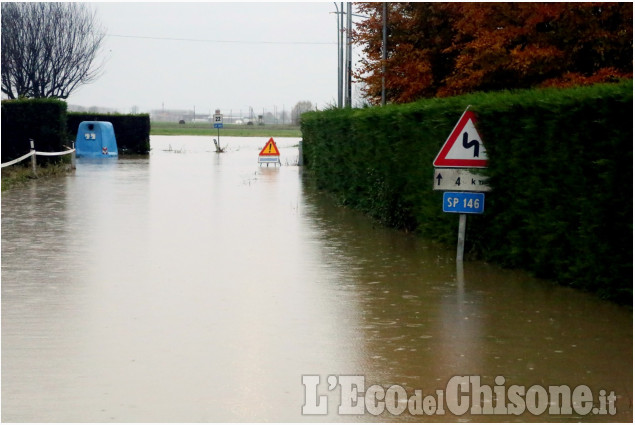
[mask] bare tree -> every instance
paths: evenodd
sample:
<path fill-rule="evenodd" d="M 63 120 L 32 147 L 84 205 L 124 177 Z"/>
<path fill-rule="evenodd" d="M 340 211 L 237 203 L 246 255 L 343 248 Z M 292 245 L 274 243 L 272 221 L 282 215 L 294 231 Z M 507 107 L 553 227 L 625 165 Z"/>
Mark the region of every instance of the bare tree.
<path fill-rule="evenodd" d="M 95 14 L 83 3 L 62 3 L 2 2 L 1 7 L 2 14 L 1 65 L 2 92 L 12 99 L 20 97 L 37 98 L 55 97 L 65 100 L 78 85 L 88 83 L 99 77 L 102 66 L 93 66 L 105 33 L 97 22 Z"/>
<path fill-rule="evenodd" d="M 291 112 L 292 118 L 292 122 L 296 125 L 300 123 L 300 117 L 302 113 L 312 110 L 313 106 L 311 102 L 309 101 L 299 101 L 294 107 Z"/>

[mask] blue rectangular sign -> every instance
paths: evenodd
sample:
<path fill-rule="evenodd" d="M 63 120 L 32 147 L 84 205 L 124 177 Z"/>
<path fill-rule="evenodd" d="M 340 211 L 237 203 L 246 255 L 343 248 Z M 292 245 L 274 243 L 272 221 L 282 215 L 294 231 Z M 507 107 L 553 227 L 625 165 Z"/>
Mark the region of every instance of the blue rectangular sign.
<path fill-rule="evenodd" d="M 214 128 L 223 128 L 223 123 L 214 123 Z"/>
<path fill-rule="evenodd" d="M 264 156 L 259 156 L 258 161 L 260 163 L 280 163 L 280 157 L 278 156 L 268 155 L 266 156 L 262 155 Z"/>
<path fill-rule="evenodd" d="M 443 212 L 460 213 L 482 214 L 484 210 L 485 193 L 469 192 L 444 192 L 443 197 Z"/>

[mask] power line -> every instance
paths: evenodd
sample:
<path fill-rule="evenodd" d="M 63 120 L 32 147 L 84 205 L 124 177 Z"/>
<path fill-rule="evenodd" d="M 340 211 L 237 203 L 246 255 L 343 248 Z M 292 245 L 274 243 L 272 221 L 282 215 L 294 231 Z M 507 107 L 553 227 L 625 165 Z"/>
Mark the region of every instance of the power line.
<path fill-rule="evenodd" d="M 216 43 L 241 44 L 269 44 L 292 45 L 332 45 L 337 44 L 334 42 L 321 42 L 299 41 L 256 41 L 234 40 L 218 40 L 204 39 L 182 38 L 148 36 L 140 36 L 116 34 L 104 34 L 110 37 L 143 39 L 158 40 L 178 41 L 195 42 Z"/>

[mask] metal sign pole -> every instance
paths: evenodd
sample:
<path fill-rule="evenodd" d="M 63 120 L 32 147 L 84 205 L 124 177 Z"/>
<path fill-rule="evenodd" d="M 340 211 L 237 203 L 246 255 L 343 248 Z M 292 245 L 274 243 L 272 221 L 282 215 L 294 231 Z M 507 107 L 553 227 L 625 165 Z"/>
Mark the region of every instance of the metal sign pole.
<path fill-rule="evenodd" d="M 216 152 L 219 153 L 223 152 L 223 149 L 221 147 L 220 134 L 220 130 L 223 126 L 223 116 L 220 112 L 220 109 L 217 109 L 213 117 L 214 127 L 218 129 L 217 130 L 218 143 L 214 140 L 215 145 L 217 143 L 216 148 Z"/>
<path fill-rule="evenodd" d="M 458 241 L 457 244 L 457 255 L 456 259 L 457 263 L 461 262 L 463 261 L 464 253 L 465 234 L 466 228 L 466 218 L 467 218 L 466 214 L 460 214 L 459 217 Z"/>

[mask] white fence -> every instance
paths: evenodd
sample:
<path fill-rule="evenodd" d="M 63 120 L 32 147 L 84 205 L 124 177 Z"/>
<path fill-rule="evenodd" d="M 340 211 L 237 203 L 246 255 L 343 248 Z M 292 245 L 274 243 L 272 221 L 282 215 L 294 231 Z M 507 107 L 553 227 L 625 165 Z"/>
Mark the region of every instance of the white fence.
<path fill-rule="evenodd" d="M 74 142 L 71 142 L 72 147 L 69 150 L 60 152 L 46 152 L 36 151 L 34 147 L 34 140 L 29 138 L 30 144 L 30 152 L 16 159 L 1 164 L 1 168 L 7 167 L 18 163 L 30 157 L 32 158 L 32 170 L 35 174 L 37 165 L 36 160 L 36 156 L 60 156 L 64 155 L 71 154 L 71 166 L 74 170 L 76 159 L 76 150 L 74 146 Z"/>

